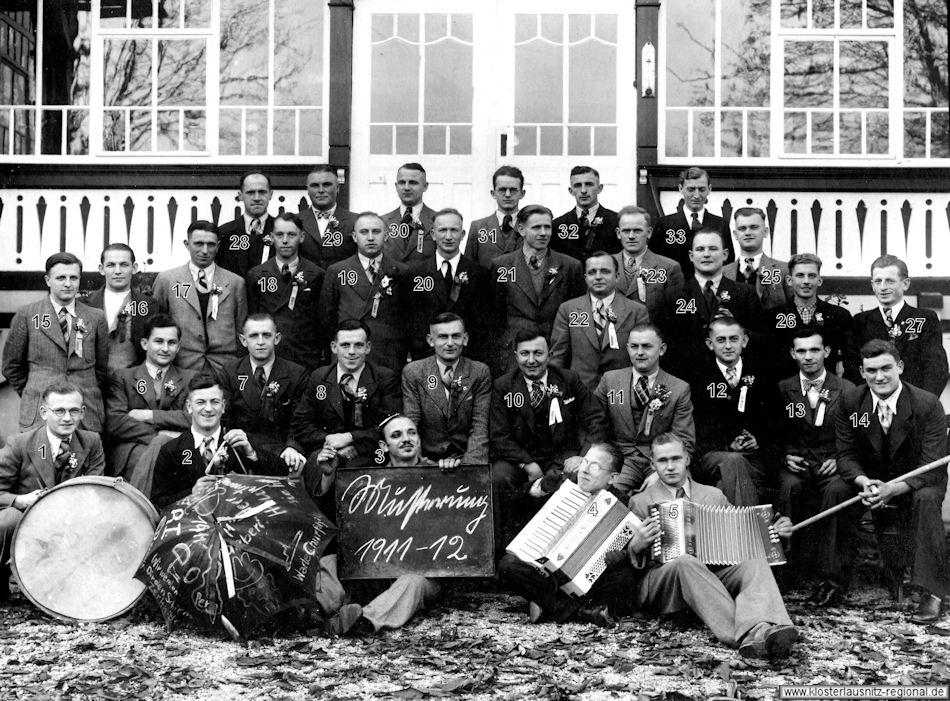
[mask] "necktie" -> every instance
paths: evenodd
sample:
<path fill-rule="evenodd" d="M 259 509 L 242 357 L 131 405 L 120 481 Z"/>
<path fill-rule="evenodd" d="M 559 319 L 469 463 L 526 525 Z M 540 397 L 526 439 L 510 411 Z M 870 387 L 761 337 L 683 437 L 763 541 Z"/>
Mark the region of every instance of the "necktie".
<path fill-rule="evenodd" d="M 730 388 L 734 388 L 738 384 L 739 380 L 736 370 L 732 367 L 727 368 L 726 375 L 726 380 Z"/>
<path fill-rule="evenodd" d="M 893 310 L 889 307 L 885 307 L 884 312 L 885 324 L 888 329 L 892 328 L 894 324 L 893 315 Z"/>
<path fill-rule="evenodd" d="M 316 218 L 319 219 L 328 220 L 331 218 L 331 214 L 330 210 L 316 210 Z"/>
<path fill-rule="evenodd" d="M 292 278 L 290 269 L 288 264 L 286 263 L 282 265 L 281 272 L 282 279 L 285 284 L 290 283 Z"/>
<path fill-rule="evenodd" d="M 745 264 L 744 274 L 745 278 L 748 283 L 754 283 L 756 270 L 754 266 L 754 258 L 748 257 L 744 259 Z"/>
<path fill-rule="evenodd" d="M 163 378 L 165 373 L 165 369 L 158 369 L 155 374 L 153 381 L 153 384 L 156 396 L 161 399 L 163 392 Z"/>
<path fill-rule="evenodd" d="M 54 460 L 55 469 L 58 477 L 68 465 L 70 452 L 69 447 L 69 441 L 60 441 L 60 445 Z"/>
<path fill-rule="evenodd" d="M 349 398 L 356 395 L 353 389 L 353 375 L 349 373 L 345 373 L 341 378 L 340 385 L 342 391 L 345 398 Z"/>
<path fill-rule="evenodd" d="M 258 365 L 255 369 L 254 374 L 254 378 L 259 388 L 263 390 L 266 382 L 265 372 L 263 366 Z"/>
<path fill-rule="evenodd" d="M 540 381 L 531 381 L 530 396 L 531 405 L 533 409 L 537 409 L 542 403 L 544 396 L 544 389 Z"/>
<path fill-rule="evenodd" d="M 797 310 L 802 320 L 803 325 L 808 325 L 811 323 L 814 313 L 815 309 L 814 305 L 806 307 L 796 307 Z"/>
<path fill-rule="evenodd" d="M 199 292 L 207 294 L 210 290 L 208 283 L 207 277 L 204 269 L 199 269 L 197 279 L 197 287 Z"/>
<path fill-rule="evenodd" d="M 883 432 L 887 434 L 891 426 L 893 415 L 891 408 L 883 401 L 878 401 L 877 413 Z"/>
<path fill-rule="evenodd" d="M 642 375 L 634 385 L 634 394 L 637 404 L 637 408 L 641 410 L 646 407 L 649 401 L 649 392 L 648 379 Z"/>
<path fill-rule="evenodd" d="M 503 219 L 502 224 L 502 234 L 509 234 L 512 230 L 512 218 L 510 214 L 506 214 Z"/>
<path fill-rule="evenodd" d="M 681 487 L 676 489 L 675 496 L 676 499 L 682 499 L 686 497 L 685 489 Z"/>
<path fill-rule="evenodd" d="M 69 314 L 65 307 L 61 307 L 58 314 L 59 324 L 64 338 L 68 343 L 69 335 Z"/>
<path fill-rule="evenodd" d="M 451 265 L 448 260 L 444 260 L 442 264 L 442 269 L 441 273 L 443 278 L 443 282 L 447 292 L 450 292 L 452 287 L 453 281 L 451 273 Z"/>
<path fill-rule="evenodd" d="M 604 304 L 602 300 L 597 300 L 594 310 L 594 320 L 598 338 L 602 338 L 606 327 L 606 317 L 604 309 Z"/>
<path fill-rule="evenodd" d="M 413 223 L 412 209 L 407 207 L 403 216 L 401 220 L 401 223 L 407 226 L 412 227 Z"/>
<path fill-rule="evenodd" d="M 691 216 L 691 230 L 694 232 L 699 230 L 702 226 L 697 213 L 692 211 Z"/>
<path fill-rule="evenodd" d="M 206 436 L 202 441 L 200 449 L 201 455 L 206 467 L 210 465 L 214 457 L 213 442 L 213 438 L 210 436 Z"/>
<path fill-rule="evenodd" d="M 823 384 L 823 380 L 819 381 L 806 381 L 806 396 L 812 409 L 816 408 L 820 397 L 819 394 Z"/>
<path fill-rule="evenodd" d="M 373 283 L 375 282 L 377 271 L 377 266 L 374 260 L 370 262 L 366 269 L 370 282 Z"/>
<path fill-rule="evenodd" d="M 443 380 L 445 387 L 446 394 L 447 398 L 451 400 L 451 389 L 452 383 L 454 379 L 454 372 L 452 368 L 447 365 L 444 370 L 443 376 Z"/>
<path fill-rule="evenodd" d="M 528 262 L 531 269 L 534 270 L 538 270 L 540 266 L 539 260 L 535 255 L 531 255 Z"/>
<path fill-rule="evenodd" d="M 635 257 L 624 256 L 624 269 L 627 274 L 629 278 L 634 278 L 638 272 L 639 265 L 638 267 Z"/>
<path fill-rule="evenodd" d="M 254 236 L 260 236 L 262 232 L 262 225 L 260 219 L 254 219 L 251 224 L 250 233 Z"/>
<path fill-rule="evenodd" d="M 585 208 L 581 212 L 581 216 L 579 220 L 579 226 L 581 229 L 590 228 L 589 215 L 589 209 Z"/>
<path fill-rule="evenodd" d="M 820 392 L 823 386 L 825 378 L 814 380 L 806 380 L 806 385 L 808 389 L 813 388 Z"/>
<path fill-rule="evenodd" d="M 704 287 L 704 292 L 703 294 L 710 317 L 714 315 L 716 311 L 716 303 L 715 294 L 713 290 L 713 280 L 707 280 Z"/>

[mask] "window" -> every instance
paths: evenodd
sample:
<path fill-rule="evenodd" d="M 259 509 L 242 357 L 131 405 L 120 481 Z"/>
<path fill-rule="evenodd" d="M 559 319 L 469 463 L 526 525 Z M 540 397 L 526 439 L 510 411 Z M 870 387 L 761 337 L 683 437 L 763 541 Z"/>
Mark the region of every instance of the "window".
<path fill-rule="evenodd" d="M 737 158 L 776 162 L 801 158 L 868 164 L 950 157 L 947 74 L 947 5 L 939 0 L 767 0 L 676 0 L 665 7 L 666 44 L 660 146 L 668 161 Z"/>
<path fill-rule="evenodd" d="M 242 160 L 246 158 L 313 161 L 325 154 L 325 4 L 311 0 L 94 0 L 82 4 L 66 0 L 27 0 L 18 4 L 26 10 L 0 12 L 0 158 L 27 155 L 113 157 L 148 154 L 191 162 L 197 157 Z"/>

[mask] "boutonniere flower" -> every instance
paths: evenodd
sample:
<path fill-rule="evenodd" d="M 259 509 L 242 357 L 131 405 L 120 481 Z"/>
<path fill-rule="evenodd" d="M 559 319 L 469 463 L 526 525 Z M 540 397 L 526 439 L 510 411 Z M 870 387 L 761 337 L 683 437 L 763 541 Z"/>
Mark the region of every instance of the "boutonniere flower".
<path fill-rule="evenodd" d="M 130 302 L 121 310 L 117 316 L 117 321 L 124 324 L 128 320 L 131 315 L 133 310 L 133 306 L 131 302 Z"/>
<path fill-rule="evenodd" d="M 552 267 L 547 270 L 546 276 L 547 278 L 547 284 L 552 284 L 557 277 L 560 269 L 556 267 Z"/>
<path fill-rule="evenodd" d="M 563 396 L 562 390 L 558 386 L 554 384 L 548 384 L 546 388 L 546 397 L 551 398 L 559 398 Z"/>
<path fill-rule="evenodd" d="M 814 314 L 813 318 L 816 324 L 821 324 L 824 322 L 824 318 L 822 312 L 818 312 Z"/>
<path fill-rule="evenodd" d="M 617 323 L 617 317 L 615 313 L 612 308 L 607 308 L 604 313 L 606 318 L 609 323 Z"/>
<path fill-rule="evenodd" d="M 649 434 L 651 430 L 655 414 L 666 404 L 671 395 L 671 391 L 664 385 L 656 383 L 650 392 L 649 396 L 649 400 L 646 407 L 647 411 L 644 420 L 644 433 Z"/>
<path fill-rule="evenodd" d="M 462 382 L 462 378 L 463 377 L 459 376 L 454 378 L 449 388 L 451 394 L 462 395 L 466 390 L 467 392 L 468 387 L 464 386 Z"/>
<path fill-rule="evenodd" d="M 339 229 L 340 224 L 335 216 L 331 216 L 327 222 L 327 226 L 328 230 L 334 230 L 334 231 Z"/>
<path fill-rule="evenodd" d="M 208 465 L 206 469 L 206 474 L 212 474 L 215 468 L 222 466 L 227 462 L 229 456 L 228 453 L 228 443 L 222 441 Z"/>
<path fill-rule="evenodd" d="M 598 227 L 602 225 L 603 223 L 603 217 L 599 216 L 595 218 L 594 218 L 590 225 L 593 227 Z"/>
<path fill-rule="evenodd" d="M 306 285 L 306 279 L 305 275 L 301 272 L 297 272 L 293 279 L 293 284 L 298 285 Z"/>
<path fill-rule="evenodd" d="M 454 283 L 458 285 L 463 285 L 469 283 L 469 277 L 467 272 L 461 272 L 456 275 L 454 279 Z"/>
<path fill-rule="evenodd" d="M 388 275 L 384 275 L 380 280 L 379 289 L 379 293 L 389 296 L 393 295 L 392 284 L 392 279 Z"/>
<path fill-rule="evenodd" d="M 728 290 L 724 290 L 719 293 L 718 297 L 721 302 L 725 303 L 731 301 L 731 296 Z"/>
<path fill-rule="evenodd" d="M 368 393 L 365 387 L 359 387 L 356 391 L 354 395 L 354 400 L 358 403 L 365 403 L 368 398 Z"/>
<path fill-rule="evenodd" d="M 216 296 L 221 294 L 223 290 L 219 285 L 215 284 L 213 284 L 210 290 L 210 294 Z"/>
<path fill-rule="evenodd" d="M 66 468 L 66 472 L 75 472 L 78 468 L 78 459 L 75 452 L 71 452 L 68 459 Z"/>
<path fill-rule="evenodd" d="M 77 318 L 76 324 L 77 334 L 86 334 L 87 330 L 86 324 L 82 318 Z"/>
<path fill-rule="evenodd" d="M 266 234 L 263 238 L 263 244 L 266 246 L 272 246 L 273 244 L 273 239 L 271 234 Z"/>
<path fill-rule="evenodd" d="M 818 397 L 819 401 L 826 402 L 830 402 L 830 392 L 828 388 L 824 388 L 819 391 Z"/>
<path fill-rule="evenodd" d="M 814 425 L 818 427 L 822 426 L 825 418 L 825 410 L 830 401 L 830 391 L 824 388 L 819 391 L 817 408 L 814 418 Z"/>
<path fill-rule="evenodd" d="M 281 385 L 275 381 L 271 381 L 265 388 L 265 397 L 274 397 L 280 391 Z"/>
<path fill-rule="evenodd" d="M 177 391 L 177 387 L 173 381 L 169 380 L 163 383 L 162 387 L 165 394 L 169 396 L 173 396 Z"/>
<path fill-rule="evenodd" d="M 892 338 L 897 338 L 903 335 L 903 330 L 900 324 L 894 324 L 888 331 L 888 335 Z"/>
<path fill-rule="evenodd" d="M 755 375 L 744 375 L 740 381 L 740 385 L 746 387 L 750 387 L 754 384 L 755 380 Z"/>
<path fill-rule="evenodd" d="M 82 318 L 77 318 L 76 323 L 76 329 L 74 354 L 79 357 L 83 357 L 83 342 L 87 329 L 85 322 Z"/>

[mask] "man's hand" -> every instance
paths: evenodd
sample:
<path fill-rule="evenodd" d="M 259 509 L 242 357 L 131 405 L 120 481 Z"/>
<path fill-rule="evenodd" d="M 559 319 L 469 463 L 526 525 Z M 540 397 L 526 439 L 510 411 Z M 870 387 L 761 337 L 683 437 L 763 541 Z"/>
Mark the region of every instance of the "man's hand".
<path fill-rule="evenodd" d="M 355 459 L 359 455 L 354 445 L 349 445 L 337 450 L 338 455 L 348 461 Z"/>
<path fill-rule="evenodd" d="M 147 423 L 154 423 L 154 414 L 153 410 L 143 409 L 133 409 L 128 412 L 129 417 L 137 421 Z"/>
<path fill-rule="evenodd" d="M 452 472 L 462 463 L 461 458 L 447 458 L 443 459 L 439 459 L 438 464 L 440 471 L 444 473 Z"/>
<path fill-rule="evenodd" d="M 325 477 L 329 477 L 334 474 L 339 462 L 337 450 L 330 446 L 325 444 L 317 456 L 318 464 L 320 468 L 321 476 Z"/>
<path fill-rule="evenodd" d="M 306 457 L 295 449 L 290 447 L 287 447 L 281 452 L 280 457 L 288 467 L 290 475 L 296 475 L 301 471 L 306 463 Z"/>
<path fill-rule="evenodd" d="M 583 459 L 581 456 L 570 456 L 564 463 L 562 471 L 566 477 L 576 476 L 580 468 L 581 463 Z"/>
<path fill-rule="evenodd" d="M 329 434 L 325 440 L 325 445 L 328 445 L 339 451 L 339 450 L 348 446 L 352 445 L 353 440 L 352 433 L 345 433 Z"/>
<path fill-rule="evenodd" d="M 166 429 L 163 429 L 158 432 L 159 435 L 172 439 L 179 437 L 182 433 L 178 431 L 174 431 Z"/>
<path fill-rule="evenodd" d="M 863 489 L 860 493 L 862 504 L 873 510 L 883 508 L 892 499 L 908 492 L 910 489 L 904 482 L 900 482 L 893 484 L 886 484 L 880 480 L 864 478 L 867 480 L 863 485 Z"/>
<path fill-rule="evenodd" d="M 791 473 L 801 473 L 807 471 L 807 460 L 803 457 L 790 454 L 785 455 L 784 465 Z"/>
<path fill-rule="evenodd" d="M 27 509 L 35 503 L 43 493 L 44 490 L 39 489 L 25 494 L 17 495 L 12 502 L 12 506 L 22 511 Z"/>
<path fill-rule="evenodd" d="M 837 470 L 835 458 L 830 458 L 825 460 L 817 470 L 817 474 L 821 476 L 827 476 L 835 474 Z"/>
<path fill-rule="evenodd" d="M 786 516 L 781 516 L 775 520 L 772 525 L 779 537 L 786 539 L 791 538 L 793 531 L 792 533 L 793 522 Z"/>
<path fill-rule="evenodd" d="M 531 462 L 524 465 L 524 471 L 526 472 L 529 483 L 542 478 L 544 474 L 540 466 L 535 462 Z"/>
<path fill-rule="evenodd" d="M 219 478 L 217 475 L 202 475 L 192 487 L 192 495 L 198 497 L 199 497 L 211 489 Z"/>
<path fill-rule="evenodd" d="M 257 460 L 257 455 L 254 449 L 251 445 L 245 431 L 241 429 L 232 429 L 223 436 L 222 440 L 235 450 L 240 452 L 250 460 Z"/>
<path fill-rule="evenodd" d="M 652 516 L 643 520 L 638 526 L 634 526 L 634 533 L 633 537 L 627 546 L 627 551 L 632 557 L 650 547 L 654 541 L 660 534 L 660 528 L 659 523 L 656 517 Z"/>
<path fill-rule="evenodd" d="M 728 448 L 735 452 L 752 451 L 757 450 L 759 446 L 755 437 L 745 429 L 732 442 Z"/>

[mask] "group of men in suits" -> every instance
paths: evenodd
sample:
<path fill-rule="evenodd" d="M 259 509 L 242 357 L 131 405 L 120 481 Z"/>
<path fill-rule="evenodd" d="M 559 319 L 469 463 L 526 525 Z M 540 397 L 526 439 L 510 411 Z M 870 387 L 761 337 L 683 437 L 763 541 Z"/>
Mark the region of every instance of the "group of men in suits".
<path fill-rule="evenodd" d="M 821 259 L 808 252 L 777 262 L 763 252 L 769 224 L 762 209 L 736 209 L 733 224 L 738 254 L 733 253 L 733 229 L 706 209 L 710 178 L 702 169 L 690 168 L 680 178 L 684 209 L 660 219 L 653 228 L 649 212 L 631 205 L 614 212 L 601 205 L 599 174 L 587 165 L 571 170 L 570 193 L 577 207 L 559 217 L 541 205 L 524 205 L 524 176 L 516 167 L 502 166 L 493 176 L 494 213 L 472 223 L 467 233 L 461 213 L 451 208 L 435 211 L 422 201 L 428 186 L 424 167 L 408 162 L 396 172 L 399 207 L 384 215 L 346 212 L 337 202 L 339 175 L 329 166 L 317 166 L 306 177 L 309 205 L 297 213 L 269 214 L 270 180 L 262 173 L 248 173 L 240 180 L 243 215 L 219 227 L 203 219 L 190 223 L 185 244 L 188 263 L 158 274 L 150 296 L 131 288 L 136 270 L 134 250 L 112 243 L 102 252 L 100 271 L 106 284 L 86 300 L 77 300 L 82 263 L 68 252 L 47 260 L 48 298 L 22 308 L 13 319 L 3 372 L 21 395 L 20 430 L 42 430 L 45 388 L 65 378 L 79 387 L 83 429 L 103 431 L 109 474 L 121 475 L 167 504 L 195 476 L 174 465 L 182 450 L 215 456 L 223 444 L 266 470 L 301 474 L 315 495 L 327 474 L 319 455 L 352 465 L 379 464 L 377 425 L 391 414 L 402 410 L 418 429 L 424 456 L 447 463 L 492 463 L 495 525 L 499 550 L 513 534 L 523 489 L 548 494 L 552 475 L 576 475 L 580 457 L 591 445 L 610 441 L 622 457 L 611 486 L 626 496 L 649 488 L 657 467 L 652 452 L 655 437 L 670 433 L 690 458 L 691 480 L 714 486 L 735 506 L 761 503 L 774 493 L 784 513 L 801 515 L 844 500 L 855 488 L 883 496 L 866 500 L 874 506 L 892 499 L 908 502 L 902 512 L 926 510 L 922 496 L 940 491 L 939 483 L 915 486 L 913 498 L 867 481 L 879 479 L 887 464 L 863 454 L 841 469 L 842 446 L 849 442 L 833 432 L 854 383 L 875 391 L 873 341 L 889 343 L 885 355 L 904 375 L 899 384 L 920 389 L 927 396 L 939 395 L 948 381 L 938 318 L 903 301 L 910 277 L 905 263 L 889 255 L 872 264 L 871 284 L 880 306 L 851 318 L 847 311 L 820 299 Z M 819 540 L 823 575 L 815 600 L 830 604 L 848 587 L 842 544 L 854 527 L 849 514 L 834 520 L 838 532 Z M 914 580 L 939 599 L 941 559 Z M 215 417 L 242 432 L 217 432 L 209 444 L 207 428 Z M 919 531 L 933 514 L 900 522 Z M 894 404 L 894 427 L 903 426 L 904 404 Z M 900 395 L 926 404 L 915 388 Z M 926 538 L 917 538 L 917 553 L 933 546 Z M 857 422 L 852 431 L 866 430 L 875 421 Z M 916 451 L 908 464 L 933 453 Z"/>

